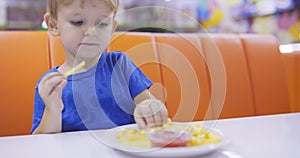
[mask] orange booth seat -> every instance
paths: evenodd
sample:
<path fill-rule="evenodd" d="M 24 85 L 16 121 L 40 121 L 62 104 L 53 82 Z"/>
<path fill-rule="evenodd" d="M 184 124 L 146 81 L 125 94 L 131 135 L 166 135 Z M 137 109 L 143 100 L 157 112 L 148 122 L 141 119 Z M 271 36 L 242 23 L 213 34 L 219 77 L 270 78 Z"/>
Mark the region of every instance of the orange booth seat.
<path fill-rule="evenodd" d="M 1 86 L 0 93 L 0 98 L 1 102 L 0 107 L 0 136 L 15 135 L 28 134 L 32 123 L 33 103 L 34 99 L 35 85 L 41 75 L 49 69 L 49 57 L 47 51 L 47 34 L 44 32 L 0 32 L 0 69 L 1 75 L 0 82 Z"/>
<path fill-rule="evenodd" d="M 299 112 L 300 110 L 300 52 L 299 50 L 292 53 L 288 53 L 284 54 L 283 55 L 285 66 L 286 71 L 287 75 L 290 95 L 291 107 L 291 111 L 294 112 Z"/>
<path fill-rule="evenodd" d="M 300 106 L 295 98 L 299 96 L 299 90 L 293 90 L 291 86 L 299 85 L 299 75 L 295 72 L 300 68 L 290 56 L 285 58 L 280 54 L 278 44 L 274 36 L 268 35 L 253 35 L 219 34 L 208 35 L 202 34 L 189 34 L 116 32 L 106 51 L 124 51 L 135 63 L 155 84 L 149 89 L 155 96 L 166 104 L 171 118 L 176 121 L 206 120 L 283 113 L 300 110 Z M 1 65 L 2 74 L 1 81 L 1 103 L 0 136 L 29 134 L 32 118 L 33 109 L 34 87 L 40 76 L 49 69 L 62 64 L 65 58 L 64 52 L 59 37 L 54 37 L 45 32 L 2 31 L 0 35 Z"/>

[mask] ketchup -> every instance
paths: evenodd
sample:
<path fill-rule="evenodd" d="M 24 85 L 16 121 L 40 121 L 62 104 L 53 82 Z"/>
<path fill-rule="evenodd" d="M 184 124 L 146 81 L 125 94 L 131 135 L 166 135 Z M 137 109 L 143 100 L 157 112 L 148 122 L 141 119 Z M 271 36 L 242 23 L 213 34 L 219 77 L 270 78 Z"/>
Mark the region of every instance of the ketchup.
<path fill-rule="evenodd" d="M 147 135 L 151 142 L 154 147 L 179 147 L 186 146 L 187 142 L 191 139 L 192 135 L 191 133 L 184 130 L 166 129 L 159 129 L 161 130 L 152 131 L 147 134 Z"/>

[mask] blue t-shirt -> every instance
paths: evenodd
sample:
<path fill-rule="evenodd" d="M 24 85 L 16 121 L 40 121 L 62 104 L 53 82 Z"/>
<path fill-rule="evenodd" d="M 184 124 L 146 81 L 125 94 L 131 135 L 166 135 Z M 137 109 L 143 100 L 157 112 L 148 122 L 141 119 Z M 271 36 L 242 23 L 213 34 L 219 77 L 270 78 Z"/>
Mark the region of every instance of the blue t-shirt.
<path fill-rule="evenodd" d="M 133 98 L 146 89 L 150 87 L 152 83 L 134 63 L 122 52 L 111 52 L 102 54 L 97 65 L 89 70 L 88 71 L 68 76 L 68 84 L 63 88 L 62 99 L 64 104 L 64 108 L 62 112 L 62 132 L 83 130 L 104 129 L 132 123 L 134 123 L 133 113 L 135 105 L 134 104 Z M 38 85 L 43 77 L 47 74 L 53 72 L 58 72 L 57 67 L 44 74 L 37 84 L 35 90 L 36 88 L 34 107 L 33 122 L 31 132 L 33 132 L 39 125 L 43 115 L 45 107 L 45 105 L 38 92 Z"/>

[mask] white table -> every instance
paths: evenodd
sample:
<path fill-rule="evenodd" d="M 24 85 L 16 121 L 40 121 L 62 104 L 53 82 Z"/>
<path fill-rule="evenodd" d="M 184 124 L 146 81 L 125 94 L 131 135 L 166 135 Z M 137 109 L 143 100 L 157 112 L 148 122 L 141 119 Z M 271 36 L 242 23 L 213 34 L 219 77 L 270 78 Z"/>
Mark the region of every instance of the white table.
<path fill-rule="evenodd" d="M 265 116 L 218 120 L 215 128 L 217 128 L 224 132 L 225 134 L 231 141 L 227 146 L 220 150 L 209 155 L 205 156 L 205 158 L 286 158 L 300 158 L 300 113 L 291 113 L 289 114 L 271 115 Z M 0 137 L 0 157 L 3 158 L 83 158 L 127 158 L 132 157 L 121 152 L 108 148 L 96 139 L 91 132 L 84 131 L 82 132 L 75 132 L 56 134 L 48 134 L 10 137 Z M 96 131 L 100 133 L 104 131 Z"/>

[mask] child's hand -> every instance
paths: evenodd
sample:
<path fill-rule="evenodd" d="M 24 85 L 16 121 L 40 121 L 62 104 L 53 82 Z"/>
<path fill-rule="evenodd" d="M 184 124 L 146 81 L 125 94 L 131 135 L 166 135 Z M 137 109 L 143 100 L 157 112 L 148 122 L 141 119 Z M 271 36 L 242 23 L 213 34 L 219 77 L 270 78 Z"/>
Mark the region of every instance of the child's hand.
<path fill-rule="evenodd" d="M 148 128 L 161 126 L 168 121 L 168 113 L 166 108 L 164 104 L 160 101 L 154 98 L 150 99 L 147 99 L 136 105 L 136 107 L 134 113 L 134 117 L 136 122 L 141 129 L 145 129 Z"/>
<path fill-rule="evenodd" d="M 47 109 L 52 111 L 53 110 L 57 112 L 60 111 L 60 112 L 63 110 L 64 106 L 62 100 L 62 90 L 65 86 L 67 83 L 66 77 L 64 77 L 61 73 L 55 72 L 49 74 L 42 79 L 38 87 L 39 93 L 41 97 L 44 102 Z"/>

